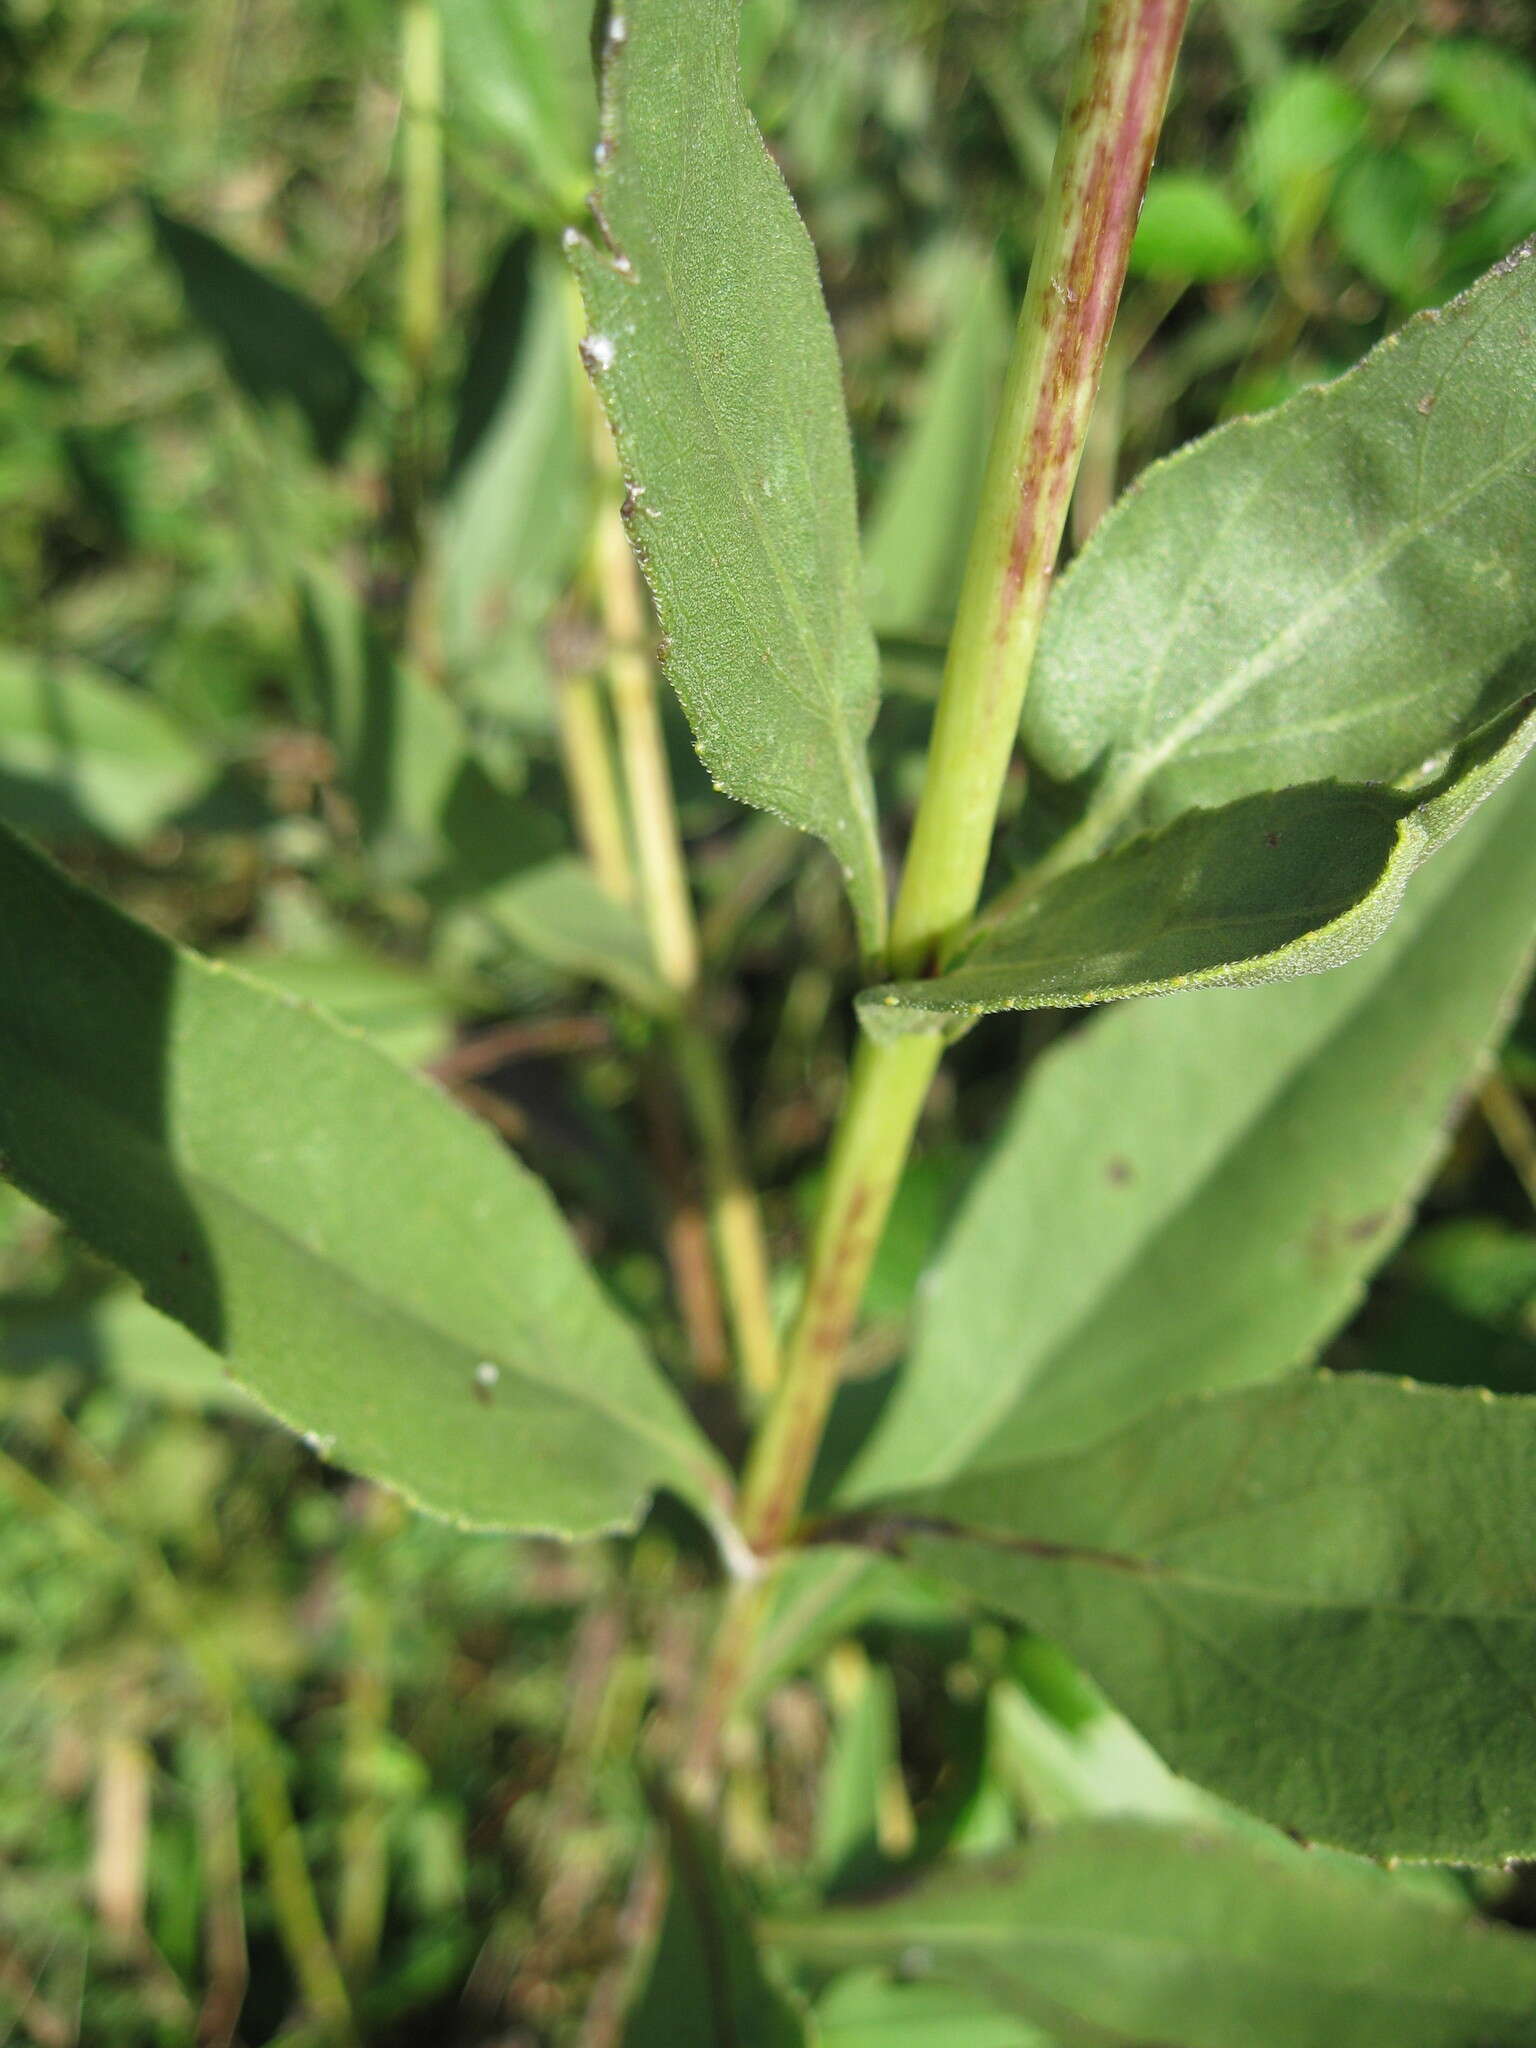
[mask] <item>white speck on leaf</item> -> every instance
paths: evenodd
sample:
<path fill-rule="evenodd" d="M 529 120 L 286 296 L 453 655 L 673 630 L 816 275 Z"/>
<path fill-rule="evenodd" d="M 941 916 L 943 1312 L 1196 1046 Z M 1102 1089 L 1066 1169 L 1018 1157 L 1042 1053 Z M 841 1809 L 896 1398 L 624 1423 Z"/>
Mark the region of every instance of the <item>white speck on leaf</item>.
<path fill-rule="evenodd" d="M 474 1378 L 477 1387 L 488 1390 L 496 1386 L 501 1376 L 500 1367 L 491 1361 L 480 1361 L 475 1368 Z"/>

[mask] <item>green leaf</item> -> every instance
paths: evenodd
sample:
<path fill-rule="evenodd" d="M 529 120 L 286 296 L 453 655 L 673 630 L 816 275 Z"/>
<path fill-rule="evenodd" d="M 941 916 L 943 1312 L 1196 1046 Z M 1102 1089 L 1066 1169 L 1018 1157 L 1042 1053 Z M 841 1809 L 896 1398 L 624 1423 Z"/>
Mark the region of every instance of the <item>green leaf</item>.
<path fill-rule="evenodd" d="M 910 426 L 893 457 L 868 517 L 864 552 L 866 592 L 872 623 L 882 635 L 900 636 L 947 628 L 957 603 L 977 497 L 1010 341 L 1009 310 L 1002 273 L 994 256 L 971 260 L 951 294 L 959 309 L 916 390 Z"/>
<path fill-rule="evenodd" d="M 572 856 L 537 866 L 487 897 L 476 907 L 487 920 L 532 954 L 565 973 L 600 982 L 654 1015 L 675 1008 L 675 997 L 658 978 L 648 932 L 636 909 L 611 899 L 598 885 L 588 863 Z"/>
<path fill-rule="evenodd" d="M 633 1524 L 656 1486 L 671 1486 L 708 1512 L 716 1462 L 625 1322 L 601 1294 L 547 1193 L 486 1131 L 364 1042 L 303 1007 L 170 945 L 76 885 L 10 833 L 0 833 L 0 1149 L 7 1174 L 139 1281 L 150 1301 L 227 1359 L 239 1380 L 283 1420 L 312 1434 L 345 1465 L 399 1489 L 424 1508 L 471 1526 L 577 1535 Z"/>
<path fill-rule="evenodd" d="M 946 1872 L 900 1897 L 773 1930 L 788 1950 L 808 1961 L 919 1958 L 926 1973 L 1101 2048 L 1168 2042 L 1186 2048 L 1490 2048 L 1536 2043 L 1536 1941 L 1475 1923 L 1454 1908 L 1412 1896 L 1379 1873 L 1218 1835 L 1122 1821 L 1075 1825 L 1043 1833 L 1020 1858 L 990 1867 Z"/>
<path fill-rule="evenodd" d="M 1367 154 L 1349 168 L 1341 180 L 1332 211 L 1333 226 L 1343 253 L 1383 290 L 1409 304 L 1420 303 L 1439 269 L 1443 239 L 1437 198 L 1427 168 L 1403 151 L 1383 151 Z"/>
<path fill-rule="evenodd" d="M 1365 1332 L 1349 1346 L 1349 1360 L 1374 1370 L 1443 1384 L 1490 1387 L 1502 1393 L 1536 1393 L 1536 1236 L 1490 1217 L 1463 1216 L 1418 1232 L 1390 1270 Z"/>
<path fill-rule="evenodd" d="M 888 1786 L 900 1771 L 899 1728 L 895 1684 L 889 1669 L 871 1663 L 856 1645 L 844 1644 L 830 1661 L 827 1679 L 834 1720 L 817 1794 L 814 1862 L 825 1891 L 854 1889 L 875 1879 L 887 1865 L 881 1838 L 881 1817 Z"/>
<path fill-rule="evenodd" d="M 596 121 L 588 36 L 592 9 L 564 0 L 443 0 L 442 15 L 450 117 L 466 117 L 480 130 L 511 146 L 557 207 L 574 212 L 587 188 Z"/>
<path fill-rule="evenodd" d="M 722 789 L 826 840 L 844 868 L 867 951 L 877 949 L 884 927 L 884 886 L 865 740 L 877 708 L 877 655 L 860 602 L 861 571 L 850 452 L 836 350 L 808 237 L 740 94 L 736 56 L 738 10 L 731 0 L 638 0 L 611 16 L 606 48 L 598 242 L 570 238 L 591 326 L 584 355 L 613 423 L 634 509 L 629 528 L 668 636 L 667 669 L 692 723 L 699 754 Z"/>
<path fill-rule="evenodd" d="M 1517 165 L 1536 166 L 1536 74 L 1510 51 L 1472 39 L 1434 38 L 1428 51 L 1428 83 L 1432 94 L 1448 117 L 1471 139 L 1497 159 Z"/>
<path fill-rule="evenodd" d="M 1328 69 L 1298 65 L 1286 71 L 1256 99 L 1244 139 L 1242 158 L 1248 184 L 1269 218 L 1276 245 L 1288 253 L 1307 241 L 1323 218 L 1341 164 L 1366 135 L 1367 111 L 1363 102 Z"/>
<path fill-rule="evenodd" d="M 1266 984 L 1341 967 L 1377 943 L 1398 912 L 1409 879 L 1536 745 L 1536 700 L 1533 694 L 1465 740 L 1439 776 L 1413 792 L 1324 783 L 1247 796 L 1215 810 L 1192 809 L 1166 825 L 1046 882 L 1014 907 L 994 912 L 950 970 L 927 980 L 882 985 L 858 997 L 860 1020 L 876 1040 L 939 1028 L 953 1016 L 1085 1004 L 1191 988 Z"/>
<path fill-rule="evenodd" d="M 1079 859 L 1127 830 L 1286 785 L 1326 781 L 1401 783 L 1507 707 L 1530 685 L 1517 672 L 1536 635 L 1536 359 L 1527 340 L 1536 312 L 1536 261 L 1522 249 L 1447 307 L 1418 316 L 1347 374 L 1255 419 L 1234 421 L 1147 472 L 1102 522 L 1052 598 L 1024 715 L 1028 752 L 1059 781 L 1085 780 L 1087 816 L 1069 851 Z"/>
<path fill-rule="evenodd" d="M 84 1307 L 28 1314 L 8 1304 L 0 1334 L 0 1367 L 11 1374 L 60 1361 L 103 1373 L 129 1391 L 171 1406 L 250 1416 L 261 1413 L 257 1406 L 227 1374 L 220 1359 L 177 1323 L 159 1313 L 132 1290 L 119 1287 Z"/>
<path fill-rule="evenodd" d="M 810 2038 L 803 2015 L 760 1956 L 747 1906 L 701 1822 L 678 1806 L 669 1806 L 665 1814 L 669 1839 L 667 1908 L 648 1974 L 622 2035 L 623 2048 L 752 2048 L 808 2048 Z"/>
<path fill-rule="evenodd" d="M 841 1976 L 825 1991 L 815 2008 L 819 2048 L 1049 2048 L 1048 2038 L 1029 2024 L 999 2012 L 985 1996 L 950 1983 L 894 1980 L 868 1969 Z"/>
<path fill-rule="evenodd" d="M 445 485 L 450 487 L 482 440 L 505 400 L 527 333 L 538 242 L 531 229 L 516 228 L 505 238 L 496 255 L 474 308 L 455 400 L 454 424 L 445 470 Z"/>
<path fill-rule="evenodd" d="M 261 271 L 200 229 L 152 206 L 150 210 L 158 249 L 177 272 L 192 313 L 219 346 L 233 380 L 259 405 L 292 404 L 305 420 L 316 455 L 327 464 L 339 460 L 370 386 L 321 313 L 307 300 Z"/>
<path fill-rule="evenodd" d="M 1196 171 L 1153 172 L 1137 226 L 1130 259 L 1132 273 L 1150 278 L 1202 282 L 1250 275 L 1263 261 L 1262 245 L 1216 179 Z"/>
<path fill-rule="evenodd" d="M 550 817 L 519 799 L 482 760 L 461 712 L 445 692 L 400 661 L 371 628 L 355 595 L 341 576 L 312 564 L 302 580 L 302 617 L 319 723 L 336 749 L 339 780 L 356 808 L 361 834 L 382 874 L 393 882 L 415 882 L 443 901 L 478 894 L 554 852 L 563 835 Z"/>
<path fill-rule="evenodd" d="M 1309 1360 L 1358 1305 L 1366 1278 L 1404 1229 L 1412 1203 L 1438 1163 L 1458 1100 L 1510 1014 L 1536 939 L 1536 789 L 1529 769 L 1411 884 L 1401 916 L 1377 948 L 1337 973 L 1260 989 L 1174 998 L 1105 1012 L 1053 1046 L 1034 1069 L 925 1284 L 913 1351 L 869 1447 L 842 1490 L 849 1499 L 942 1478 L 997 1455 L 1077 1449 L 1170 1396 L 1271 1378 Z"/>
<path fill-rule="evenodd" d="M 1536 1481 L 1536 1401 L 1350 1375 L 1307 1374 L 1165 1407 L 1088 1451 L 1054 1460 L 1000 1455 L 943 1486 L 899 1498 L 880 1525 L 884 1542 L 982 1602 L 1051 1635 L 1086 1667 L 1174 1770 L 1291 1832 L 1363 1854 L 1485 1864 L 1529 1853 L 1536 1844 L 1536 1752 L 1529 1735 L 1536 1666 L 1536 1546 L 1526 1505 Z"/>
<path fill-rule="evenodd" d="M 97 835 L 132 845 L 194 799 L 212 781 L 213 769 L 152 698 L 83 662 L 0 647 L 0 814 L 12 823 L 50 837 Z"/>
<path fill-rule="evenodd" d="M 1520 573 L 1536 523 L 1536 361 L 1524 338 L 1536 313 L 1536 264 L 1526 248 L 1445 310 L 1421 316 L 1345 377 L 1251 421 L 1234 422 L 1149 473 L 1102 523 L 1050 605 L 1024 721 L 1027 748 L 1054 779 L 1082 785 L 1085 813 L 1037 872 L 987 915 L 953 975 L 866 993 L 861 1014 L 875 1036 L 937 1028 L 944 1014 L 1074 1003 L 1208 982 L 1268 980 L 1339 964 L 1373 941 L 1392 914 L 1408 874 L 1514 766 L 1536 730 L 1527 714 L 1536 636 L 1536 574 Z M 1101 856 L 1138 826 L 1171 830 Z M 1327 788 L 1331 778 L 1395 789 Z"/>
<path fill-rule="evenodd" d="M 438 520 L 435 551 L 443 655 L 451 684 L 487 708 L 508 715 L 519 725 L 548 728 L 552 724 L 551 690 L 544 636 L 554 604 L 567 591 L 587 542 L 590 517 L 589 467 L 583 447 L 569 282 L 553 257 L 544 257 L 534 264 L 515 358 L 502 362 L 502 380 L 482 428 L 454 471 Z M 514 309 L 502 303 L 511 287 L 490 292 L 486 322 L 512 321 Z M 488 340 L 478 367 L 489 387 Z"/>

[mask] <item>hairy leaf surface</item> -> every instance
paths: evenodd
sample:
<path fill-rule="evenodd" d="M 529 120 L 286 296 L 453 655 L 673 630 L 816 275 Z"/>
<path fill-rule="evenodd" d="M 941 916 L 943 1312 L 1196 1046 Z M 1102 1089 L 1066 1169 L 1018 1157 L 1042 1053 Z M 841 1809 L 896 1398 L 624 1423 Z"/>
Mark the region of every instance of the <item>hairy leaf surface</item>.
<path fill-rule="evenodd" d="M 1397 782 L 1530 688 L 1504 671 L 1536 631 L 1536 354 L 1536 264 L 1527 245 L 1448 307 L 1418 316 L 1337 382 L 1307 390 L 1272 412 L 1225 426 L 1148 471 L 1109 514 L 1061 583 L 1049 610 L 1023 719 L 1027 751 L 1059 779 L 1092 778 L 1083 845 L 1095 847 L 1126 826 L 1163 824 L 1186 810 L 1307 781 Z"/>
<path fill-rule="evenodd" d="M 1270 1385 L 1173 1404 L 1079 1455 L 1038 1461 L 1019 1454 L 892 1504 L 886 1537 L 917 1565 L 1053 1637 L 1085 1666 L 1175 1770 L 1300 1836 L 1366 1854 L 1486 1864 L 1536 1849 L 1536 1541 L 1528 1506 L 1536 1480 L 1536 1400 L 1310 1372 Z"/>
<path fill-rule="evenodd" d="M 688 713 L 701 757 L 722 789 L 826 840 L 844 868 L 867 948 L 879 942 L 885 893 L 864 742 L 877 706 L 877 651 L 862 610 L 860 558 L 850 452 L 836 350 L 808 237 L 742 98 L 737 72 L 738 8 L 728 0 L 638 0 L 609 16 L 596 234 L 572 251 L 591 325 L 584 355 L 613 423 L 632 503 L 630 530 L 668 637 L 666 669 Z"/>
<path fill-rule="evenodd" d="M 1485 2048 L 1536 2042 L 1536 1946 L 1527 1937 L 1477 1924 L 1455 1907 L 1412 1895 L 1379 1872 L 1236 1838 L 1132 1821 L 1075 1824 L 1041 1834 L 1020 1858 L 943 1873 L 905 1894 L 773 1930 L 786 1949 L 810 1962 L 916 1961 L 925 1974 L 1100 2048 L 1165 2041 L 1189 2048 Z"/>
<path fill-rule="evenodd" d="M 1508 1016 L 1536 943 L 1536 770 L 1526 768 L 1446 852 L 1414 878 L 1400 916 L 1377 948 L 1339 972 L 1277 986 L 1139 1003 L 1102 1014 L 1049 1050 L 1033 1071 L 922 1290 L 915 1345 L 876 1435 L 843 1490 L 852 1496 L 946 1477 L 976 1460 L 1081 1447 L 1164 1398 L 1273 1377 L 1307 1361 L 1356 1307 L 1365 1280 L 1405 1228 L 1413 1200 L 1440 1158 L 1455 1105 Z"/>
<path fill-rule="evenodd" d="M 170 945 L 76 885 L 11 834 L 0 832 L 0 1157 L 6 1173 L 138 1280 L 151 1301 L 224 1356 L 239 1379 L 283 1420 L 310 1433 L 343 1464 L 400 1489 L 424 1508 L 472 1526 L 579 1534 L 633 1524 L 655 1487 L 667 1484 L 706 1507 L 717 1469 L 712 1456 L 625 1322 L 594 1283 L 548 1193 L 487 1132 L 369 1045 L 310 1010 Z"/>
<path fill-rule="evenodd" d="M 1216 809 L 1195 809 L 1099 858 L 1056 875 L 1015 907 L 990 919 L 954 968 L 935 977 L 868 990 L 858 1000 L 863 1026 L 877 1039 L 940 1028 L 955 1016 L 1085 1004 L 1191 988 L 1265 985 L 1337 968 L 1376 944 L 1397 913 L 1411 875 L 1511 773 L 1536 742 L 1536 695 L 1522 699 L 1458 746 L 1442 774 L 1411 794 L 1370 785 L 1310 784 L 1242 797 Z"/>

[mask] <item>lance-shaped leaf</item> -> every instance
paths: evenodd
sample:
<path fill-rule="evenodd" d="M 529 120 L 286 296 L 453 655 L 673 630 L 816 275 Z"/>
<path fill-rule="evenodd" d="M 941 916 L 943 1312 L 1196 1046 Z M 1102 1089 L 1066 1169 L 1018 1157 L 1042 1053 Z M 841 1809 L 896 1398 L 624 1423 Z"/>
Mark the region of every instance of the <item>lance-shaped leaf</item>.
<path fill-rule="evenodd" d="M 190 310 L 216 343 L 235 382 L 258 404 L 288 403 L 296 407 L 306 423 L 316 454 L 328 464 L 339 460 L 370 386 L 320 310 L 202 230 L 157 208 L 150 209 L 157 245 L 179 276 Z"/>
<path fill-rule="evenodd" d="M 1464 740 L 1435 780 L 1409 794 L 1367 785 L 1310 784 L 1242 797 L 1214 810 L 1195 809 L 1085 865 L 1067 869 L 986 926 L 952 969 L 933 978 L 867 990 L 858 1000 L 863 1025 L 876 1039 L 941 1028 L 958 1015 L 1077 1005 L 1192 988 L 1265 985 L 1340 967 L 1377 942 L 1396 916 L 1410 876 L 1510 774 L 1536 741 L 1536 696 L 1526 696 Z"/>
<path fill-rule="evenodd" d="M 749 1907 L 700 1820 L 677 1805 L 668 1805 L 665 1816 L 669 1835 L 668 1897 L 662 1926 L 643 1986 L 625 2025 L 622 2048 L 806 2048 L 810 2039 L 802 2012 L 759 1953 Z"/>
<path fill-rule="evenodd" d="M 1346 375 L 1257 418 L 1227 425 L 1147 472 L 1106 518 L 1054 594 L 1024 712 L 1027 751 L 1059 779 L 1091 778 L 1079 850 L 1092 851 L 1126 827 L 1163 824 L 1188 809 L 1308 781 L 1399 782 L 1514 699 L 1500 673 L 1536 632 L 1536 501 L 1536 264 L 1527 245 L 1448 307 L 1418 316 Z"/>
<path fill-rule="evenodd" d="M 425 1508 L 471 1526 L 580 1534 L 632 1524 L 657 1486 L 671 1486 L 708 1511 L 717 1466 L 626 1322 L 602 1295 L 546 1191 L 488 1133 L 364 1041 L 303 1006 L 176 948 L 79 887 L 9 833 L 0 833 L 0 1161 L 8 1175 L 139 1281 L 149 1299 L 224 1356 L 237 1377 L 283 1420 L 314 1435 L 341 1463 L 398 1488 Z"/>
<path fill-rule="evenodd" d="M 1172 1405 L 1075 1457 L 995 1463 L 891 1504 L 884 1536 L 917 1565 L 1053 1637 L 1080 1661 L 1176 1771 L 1300 1836 L 1367 1854 L 1487 1864 L 1536 1849 L 1536 1540 L 1528 1505 L 1536 1479 L 1536 1401 L 1354 1376 L 1311 1375 Z"/>
<path fill-rule="evenodd" d="M 666 668 L 690 718 L 701 757 L 722 789 L 826 840 L 844 868 L 867 948 L 877 946 L 884 922 L 884 891 L 865 741 L 876 707 L 878 659 L 861 603 L 861 568 L 850 452 L 835 346 L 808 237 L 740 94 L 735 0 L 635 0 L 608 17 L 595 240 L 570 239 L 591 327 L 583 353 L 614 426 L 631 502 L 630 533 L 655 595 L 667 641 Z"/>
<path fill-rule="evenodd" d="M 851 1498 L 937 1480 L 1000 1456 L 1076 1450 L 1174 1395 L 1268 1379 L 1309 1361 L 1358 1304 L 1366 1277 L 1392 1247 L 1443 1150 L 1457 1102 L 1507 1020 L 1536 946 L 1536 770 L 1528 768 L 1410 886 L 1401 915 L 1378 947 L 1337 973 L 1259 990 L 1238 990 L 1114 1008 L 1056 1044 L 1036 1066 L 922 1289 L 914 1347 L 873 1439 L 842 1490 Z"/>
<path fill-rule="evenodd" d="M 1158 2041 L 1198 2048 L 1490 2048 L 1536 2043 L 1536 1940 L 1477 1923 L 1454 1905 L 1418 1896 L 1378 1871 L 1247 1839 L 1130 1821 L 1073 1824 L 1038 1836 L 1022 1856 L 1003 1863 L 945 1871 L 903 1895 L 770 1930 L 787 1951 L 808 1962 L 899 1963 L 1047 2026 L 1065 2040 L 1131 2048 Z"/>

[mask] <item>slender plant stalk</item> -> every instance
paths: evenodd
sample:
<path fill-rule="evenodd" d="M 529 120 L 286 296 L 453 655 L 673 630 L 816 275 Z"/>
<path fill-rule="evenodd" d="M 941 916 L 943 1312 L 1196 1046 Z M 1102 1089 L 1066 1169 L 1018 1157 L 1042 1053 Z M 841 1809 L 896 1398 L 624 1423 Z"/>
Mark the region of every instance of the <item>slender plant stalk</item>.
<path fill-rule="evenodd" d="M 599 682 L 592 674 L 581 672 L 559 677 L 556 687 L 558 730 L 563 767 L 582 849 L 602 890 L 617 901 L 627 903 L 635 900 L 635 880 Z"/>
<path fill-rule="evenodd" d="M 1083 34 L 979 508 L 891 938 L 892 969 L 903 976 L 930 973 L 974 914 L 1061 538 L 1183 28 L 1188 0 L 1094 0 Z M 798 1518 L 857 1311 L 943 1042 L 936 1034 L 860 1046 L 833 1146 L 827 1191 L 814 1235 L 807 1286 L 779 1389 L 748 1463 L 741 1504 L 743 1533 L 763 1553 L 780 1546 Z"/>
<path fill-rule="evenodd" d="M 702 990 L 701 952 L 666 753 L 640 584 L 617 504 L 600 512 L 597 539 L 598 587 L 609 647 L 609 681 L 637 854 L 640 897 L 659 975 L 678 1000 L 678 1013 L 668 1028 L 678 1076 L 700 1144 L 721 1276 L 743 1379 L 752 1393 L 765 1396 L 778 1381 L 778 1351 L 770 1294 L 769 1265 L 759 1204 L 749 1174 L 722 1047 L 696 1014 Z M 611 479 L 613 457 L 602 428 L 603 467 Z"/>
<path fill-rule="evenodd" d="M 436 0 L 403 0 L 401 13 L 402 157 L 402 233 L 400 330 L 403 349 L 418 392 L 430 374 L 443 322 L 443 75 L 441 29 Z"/>

